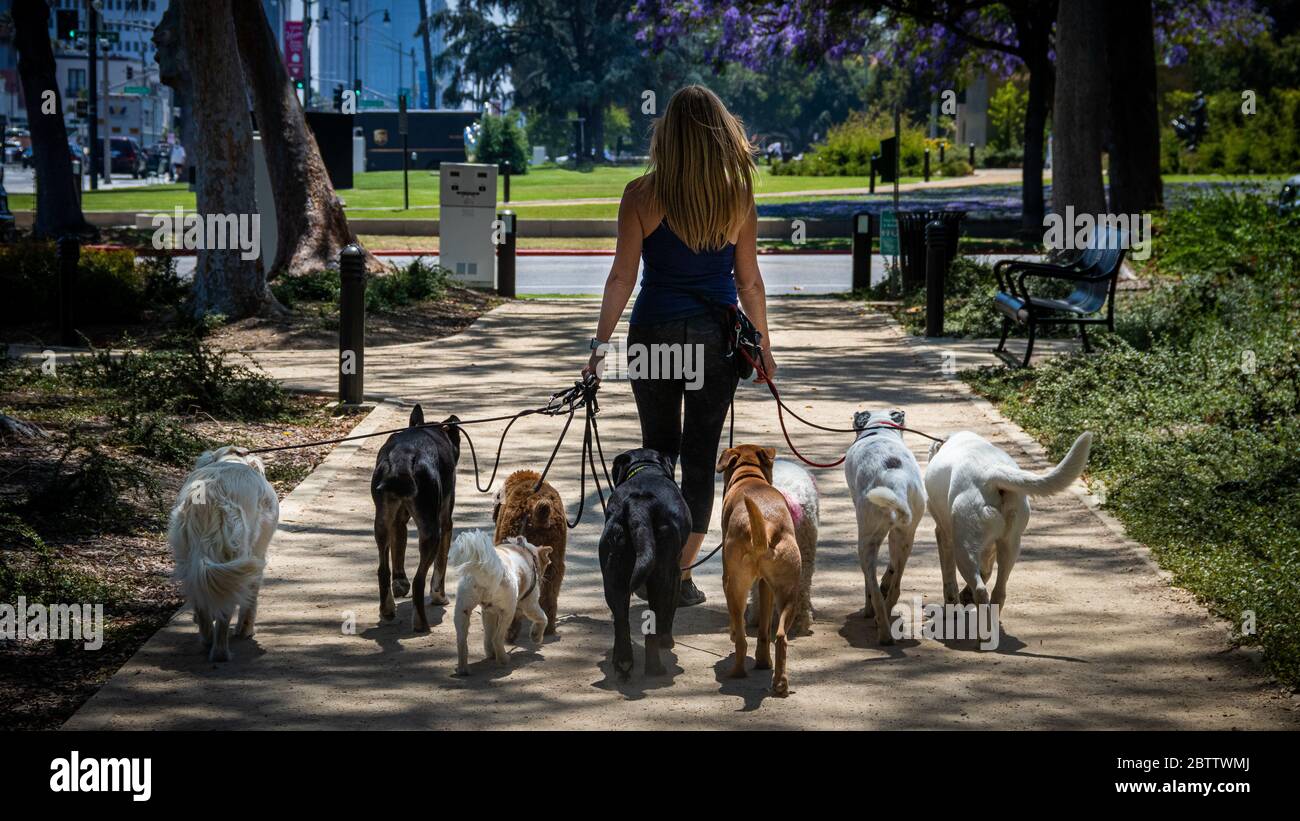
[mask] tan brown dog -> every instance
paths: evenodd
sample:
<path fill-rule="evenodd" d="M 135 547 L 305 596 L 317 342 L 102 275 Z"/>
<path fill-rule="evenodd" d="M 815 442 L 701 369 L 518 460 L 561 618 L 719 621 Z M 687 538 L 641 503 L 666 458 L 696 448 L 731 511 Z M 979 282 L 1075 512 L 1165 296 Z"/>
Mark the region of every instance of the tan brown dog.
<path fill-rule="evenodd" d="M 755 669 L 773 668 L 768 649 L 774 598 L 778 617 L 775 638 L 775 663 L 772 680 L 772 692 L 780 697 L 789 693 L 786 671 L 787 632 L 793 622 L 798 604 L 801 575 L 801 559 L 793 521 L 784 496 L 771 483 L 776 450 L 753 445 L 742 445 L 723 451 L 716 469 L 725 476 L 724 499 L 721 521 L 723 533 L 723 581 L 735 651 L 731 677 L 744 677 L 747 646 L 744 611 L 751 585 L 759 579 L 759 613 Z"/>
<path fill-rule="evenodd" d="M 496 526 L 494 541 L 498 544 L 506 543 L 521 533 L 530 544 L 551 547 L 550 564 L 541 581 L 540 603 L 547 617 L 545 635 L 555 634 L 558 596 L 565 571 L 565 551 L 567 540 L 567 526 L 562 499 L 555 489 L 545 482 L 534 492 L 541 477 L 536 471 L 516 471 L 506 479 L 496 498 L 493 515 Z M 522 618 L 516 618 L 505 637 L 511 642 L 515 640 L 522 623 Z"/>

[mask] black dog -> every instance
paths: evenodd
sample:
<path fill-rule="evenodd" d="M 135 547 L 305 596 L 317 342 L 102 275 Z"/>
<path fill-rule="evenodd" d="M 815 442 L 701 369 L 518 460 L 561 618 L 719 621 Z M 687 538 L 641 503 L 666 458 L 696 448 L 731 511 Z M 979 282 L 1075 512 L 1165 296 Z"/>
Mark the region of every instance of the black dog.
<path fill-rule="evenodd" d="M 380 450 L 372 478 L 371 491 L 376 510 L 374 526 L 379 555 L 378 579 L 381 618 L 387 620 L 395 617 L 394 597 L 405 595 L 412 590 L 404 569 L 408 522 L 414 518 L 418 531 L 420 559 L 415 578 L 413 629 L 420 632 L 429 630 L 424 599 L 425 580 L 430 566 L 434 566 L 434 576 L 430 586 L 432 604 L 443 605 L 449 603 L 445 591 L 446 567 L 453 525 L 452 519 L 455 497 L 455 474 L 458 461 L 460 436 L 458 427 L 415 427 L 425 424 L 422 409 L 417 403 L 410 417 L 410 429 L 393 434 Z M 444 424 L 459 422 L 455 415 L 447 417 Z"/>
<path fill-rule="evenodd" d="M 675 462 L 655 449 L 638 448 L 624 453 L 615 458 L 612 477 L 615 487 L 607 507 L 605 526 L 598 546 L 606 600 L 615 622 L 615 642 L 611 659 L 620 678 L 627 679 L 633 666 L 629 619 L 630 594 L 645 584 L 654 621 L 645 639 L 645 672 L 654 676 L 666 672 L 659 656 L 659 648 L 673 648 L 672 627 L 679 594 L 681 553 L 691 530 L 691 515 L 674 477 Z"/>

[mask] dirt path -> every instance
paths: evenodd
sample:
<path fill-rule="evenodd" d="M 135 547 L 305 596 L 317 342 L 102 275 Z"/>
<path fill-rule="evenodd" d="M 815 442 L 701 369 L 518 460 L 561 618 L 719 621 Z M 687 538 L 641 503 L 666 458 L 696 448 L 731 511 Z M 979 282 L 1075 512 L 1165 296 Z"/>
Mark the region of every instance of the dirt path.
<path fill-rule="evenodd" d="M 790 644 L 790 698 L 771 698 L 766 672 L 739 681 L 725 678 L 730 652 L 717 560 L 696 572 L 709 603 L 678 613 L 678 644 L 666 678 L 646 679 L 639 670 L 627 684 L 617 683 L 605 658 L 613 638 L 595 555 L 600 508 L 592 493 L 584 521 L 571 535 L 559 633 L 537 649 L 526 643 L 512 650 L 513 668 L 498 669 L 482 659 L 478 617 L 470 638 L 472 678 L 451 678 L 455 656 L 451 611 L 433 608 L 431 634 L 410 633 L 410 600 L 400 600 L 396 623 L 378 625 L 374 545 L 367 483 L 380 439 L 343 445 L 285 502 L 261 606 L 258 637 L 235 646 L 236 660 L 220 667 L 206 663 L 187 612 L 157 634 L 66 726 L 87 729 L 112 728 L 943 728 L 1038 729 L 1115 728 L 1254 729 L 1299 727 L 1300 714 L 1242 653 L 1228 651 L 1225 628 L 1182 592 L 1168 587 L 1145 561 L 1104 526 L 1075 494 L 1039 501 L 1011 582 L 999 649 L 981 653 L 969 642 L 906 641 L 881 649 L 860 613 L 865 595 L 854 548 L 855 521 L 840 470 L 819 471 L 824 513 L 814 588 L 815 632 Z M 914 427 L 932 432 L 968 427 L 989 436 L 1028 467 L 1042 467 L 1014 444 L 1015 437 L 915 355 L 885 319 L 834 299 L 774 300 L 772 322 L 784 389 L 797 408 L 826 423 L 847 422 L 854 408 L 904 406 Z M 571 381 L 582 361 L 597 309 L 595 302 L 525 301 L 497 308 L 459 335 L 430 343 L 371 350 L 366 383 L 377 394 L 424 401 L 427 415 L 491 415 L 532 404 Z M 608 382 L 602 390 L 602 433 L 609 456 L 638 442 L 638 429 L 627 383 Z M 293 386 L 327 388 L 335 384 L 333 352 L 258 355 L 262 363 Z M 531 418 L 515 426 L 504 470 L 542 465 L 559 429 L 559 420 Z M 770 400 L 754 386 L 744 386 L 737 409 L 737 439 L 783 447 Z M 903 584 L 904 602 L 915 594 L 935 602 L 941 591 L 931 519 L 925 518 Z M 467 459 L 462 461 L 457 527 L 490 527 L 491 495 L 474 493 Z M 577 438 L 574 434 L 553 474 L 572 515 L 577 507 Z M 809 455 L 828 457 L 845 446 L 841 435 L 801 431 L 797 441 Z M 375 430 L 404 422 L 402 411 L 384 405 L 363 424 Z M 476 435 L 481 461 L 499 429 L 489 425 Z M 349 612 L 356 614 L 355 636 L 340 630 Z M 908 438 L 924 466 L 926 440 Z"/>

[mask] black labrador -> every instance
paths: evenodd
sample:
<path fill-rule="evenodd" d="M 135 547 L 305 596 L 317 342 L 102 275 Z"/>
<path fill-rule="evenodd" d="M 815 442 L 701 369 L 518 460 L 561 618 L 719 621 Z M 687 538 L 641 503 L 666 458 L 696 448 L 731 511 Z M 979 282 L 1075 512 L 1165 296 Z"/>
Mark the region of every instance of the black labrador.
<path fill-rule="evenodd" d="M 606 520 L 599 544 L 599 557 L 606 600 L 613 616 L 616 634 L 611 660 L 620 679 L 628 679 L 633 666 L 629 619 L 630 595 L 644 584 L 653 618 L 645 637 L 645 673 L 658 676 L 665 672 L 658 650 L 673 648 L 672 629 L 679 594 L 681 553 L 691 530 L 691 515 L 674 477 L 675 461 L 656 450 L 641 448 L 621 453 L 614 461 L 612 478 L 615 486 L 606 510 Z"/>
<path fill-rule="evenodd" d="M 425 579 L 431 565 L 434 569 L 430 598 L 432 605 L 445 605 L 449 601 L 445 593 L 446 568 L 453 525 L 452 518 L 455 499 L 455 475 L 460 452 L 460 435 L 455 414 L 443 421 L 449 427 L 425 426 L 422 408 L 417 403 L 411 414 L 408 429 L 391 435 L 380 451 L 372 478 L 371 491 L 375 507 L 374 527 L 379 556 L 378 578 L 381 619 L 395 618 L 395 599 L 412 591 L 404 569 L 408 522 L 414 517 L 419 537 L 419 560 L 413 596 L 413 630 L 421 632 L 429 630 L 424 601 Z"/>

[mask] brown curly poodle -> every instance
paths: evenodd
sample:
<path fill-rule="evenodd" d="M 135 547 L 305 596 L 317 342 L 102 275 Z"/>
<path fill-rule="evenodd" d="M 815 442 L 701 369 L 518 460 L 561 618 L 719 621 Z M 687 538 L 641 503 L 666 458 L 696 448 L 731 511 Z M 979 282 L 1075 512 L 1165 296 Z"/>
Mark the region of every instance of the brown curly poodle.
<path fill-rule="evenodd" d="M 539 547 L 548 546 L 552 549 L 549 566 L 541 582 L 540 603 L 547 616 L 546 635 L 555 633 L 558 596 L 565 571 L 565 551 L 567 539 L 567 527 L 564 504 L 558 492 L 549 484 L 544 482 L 534 491 L 541 477 L 536 471 L 520 470 L 510 475 L 496 495 L 493 517 L 496 527 L 494 541 L 499 544 L 522 533 L 528 542 Z M 522 623 L 517 619 L 511 626 L 507 635 L 507 640 L 514 641 Z"/>

